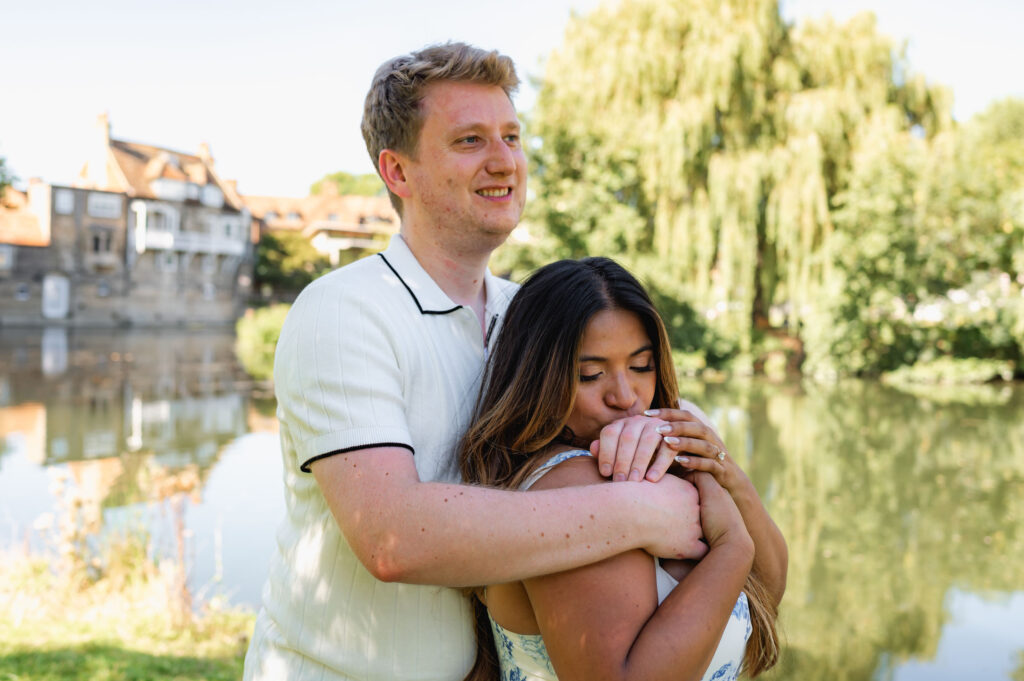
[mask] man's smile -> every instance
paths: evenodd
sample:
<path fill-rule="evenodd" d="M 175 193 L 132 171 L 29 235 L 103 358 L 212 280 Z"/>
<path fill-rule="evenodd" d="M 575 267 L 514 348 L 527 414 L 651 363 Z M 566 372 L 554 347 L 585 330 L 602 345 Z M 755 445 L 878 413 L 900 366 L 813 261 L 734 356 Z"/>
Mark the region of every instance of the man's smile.
<path fill-rule="evenodd" d="M 490 198 L 502 198 L 509 195 L 512 191 L 510 187 L 505 187 L 501 188 L 497 188 L 481 189 L 476 192 L 479 195 Z"/>

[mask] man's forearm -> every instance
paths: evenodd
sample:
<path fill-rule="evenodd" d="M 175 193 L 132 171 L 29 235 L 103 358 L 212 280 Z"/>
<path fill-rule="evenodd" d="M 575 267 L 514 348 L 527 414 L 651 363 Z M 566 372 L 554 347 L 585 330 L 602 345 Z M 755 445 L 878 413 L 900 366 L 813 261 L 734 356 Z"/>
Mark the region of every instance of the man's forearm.
<path fill-rule="evenodd" d="M 556 572 L 592 563 L 646 543 L 631 519 L 642 512 L 612 485 L 597 485 L 561 493 L 504 491 L 486 488 L 435 483 L 416 483 L 407 490 L 398 505 L 379 510 L 374 525 L 384 529 L 372 543 L 369 556 L 359 557 L 382 580 L 454 586 L 464 586 L 500 583 Z"/>
<path fill-rule="evenodd" d="M 405 450 L 391 450 L 362 463 L 358 453 L 329 457 L 314 465 L 313 471 L 339 526 L 358 558 L 380 580 L 455 586 L 494 584 L 547 574 L 595 562 L 633 548 L 652 548 L 662 554 L 692 556 L 701 550 L 695 498 L 689 499 L 672 490 L 649 482 L 594 485 L 570 489 L 527 492 L 501 490 L 467 485 L 420 482 Z"/>

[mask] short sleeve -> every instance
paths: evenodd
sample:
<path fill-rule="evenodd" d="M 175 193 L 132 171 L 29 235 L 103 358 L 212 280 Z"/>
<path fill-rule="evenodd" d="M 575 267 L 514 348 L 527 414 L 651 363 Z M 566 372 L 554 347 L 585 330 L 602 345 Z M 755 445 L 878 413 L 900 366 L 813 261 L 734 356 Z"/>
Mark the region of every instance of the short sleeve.
<path fill-rule="evenodd" d="M 311 461 L 330 454 L 378 446 L 398 446 L 413 449 L 406 416 L 402 377 L 395 341 L 383 312 L 365 296 L 352 292 L 338 272 L 321 279 L 303 291 L 286 317 L 275 355 L 274 382 L 282 428 L 288 428 L 299 468 L 306 472 Z"/>

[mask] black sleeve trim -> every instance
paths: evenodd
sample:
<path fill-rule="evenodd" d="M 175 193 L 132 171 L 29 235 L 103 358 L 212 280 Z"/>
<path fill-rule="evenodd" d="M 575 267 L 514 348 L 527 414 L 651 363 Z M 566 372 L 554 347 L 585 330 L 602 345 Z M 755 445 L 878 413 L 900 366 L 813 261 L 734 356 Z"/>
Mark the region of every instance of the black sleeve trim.
<path fill-rule="evenodd" d="M 309 466 L 314 462 L 334 455 L 348 453 L 364 449 L 382 447 L 398 447 L 408 449 L 411 453 L 415 454 L 413 447 L 405 443 L 398 443 L 386 442 L 384 443 L 374 443 L 364 444 L 342 449 L 335 450 L 312 457 L 300 465 L 300 471 L 307 473 L 311 473 Z"/>

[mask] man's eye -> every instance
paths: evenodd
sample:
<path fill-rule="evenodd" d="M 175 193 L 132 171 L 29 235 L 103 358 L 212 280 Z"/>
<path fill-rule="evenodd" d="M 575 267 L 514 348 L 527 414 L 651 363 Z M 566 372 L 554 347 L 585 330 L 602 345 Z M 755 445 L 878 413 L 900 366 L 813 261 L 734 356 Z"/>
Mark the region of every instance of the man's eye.
<path fill-rule="evenodd" d="M 601 373 L 592 374 L 588 375 L 582 374 L 579 377 L 580 382 L 591 382 L 596 380 L 600 377 Z"/>
<path fill-rule="evenodd" d="M 519 136 L 515 134 L 509 134 L 511 135 L 506 135 L 504 139 L 507 143 L 514 144 L 518 144 L 519 140 Z"/>
<path fill-rule="evenodd" d="M 473 135 L 461 138 L 460 142 L 468 144 L 474 144 L 478 142 L 480 138 L 474 135 Z"/>

